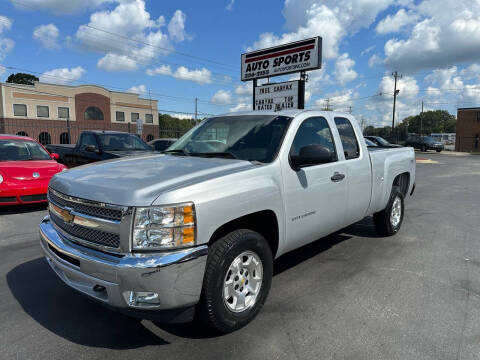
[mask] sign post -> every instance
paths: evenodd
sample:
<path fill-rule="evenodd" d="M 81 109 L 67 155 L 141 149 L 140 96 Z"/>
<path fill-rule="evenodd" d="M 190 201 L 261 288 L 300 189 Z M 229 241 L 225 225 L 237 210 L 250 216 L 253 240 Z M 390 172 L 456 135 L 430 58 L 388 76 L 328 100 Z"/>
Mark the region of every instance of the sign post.
<path fill-rule="evenodd" d="M 305 71 L 309 70 L 320 69 L 321 65 L 322 37 L 316 37 L 308 39 L 242 54 L 241 57 L 241 81 L 253 81 L 253 110 L 267 109 L 271 106 L 271 110 L 277 111 L 286 108 L 292 108 L 303 109 L 305 102 L 305 84 L 307 77 Z M 256 82 L 259 79 L 295 73 L 301 72 L 299 80 L 292 82 L 273 84 L 269 84 L 258 87 Z M 275 89 L 270 87 L 265 88 L 265 86 L 277 86 Z M 288 86 L 281 87 L 288 83 L 293 83 Z M 268 96 L 276 92 L 275 96 Z"/>
<path fill-rule="evenodd" d="M 143 131 L 143 123 L 142 118 L 141 120 L 140 118 L 136 120 L 136 126 L 137 134 L 141 136 Z"/>

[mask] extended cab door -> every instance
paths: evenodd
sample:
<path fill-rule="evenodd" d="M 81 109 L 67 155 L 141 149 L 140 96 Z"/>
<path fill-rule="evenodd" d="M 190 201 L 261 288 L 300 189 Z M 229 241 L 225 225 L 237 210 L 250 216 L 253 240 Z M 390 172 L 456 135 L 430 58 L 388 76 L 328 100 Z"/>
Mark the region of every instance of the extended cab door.
<path fill-rule="evenodd" d="M 361 133 L 360 129 L 357 124 L 346 117 L 335 117 L 334 120 L 340 139 L 340 144 L 343 150 L 344 160 L 341 161 L 346 167 L 347 199 L 347 208 L 344 217 L 345 221 L 345 225 L 350 225 L 364 218 L 370 205 L 372 173 L 369 153 L 365 145 L 364 141 L 360 141 Z"/>
<path fill-rule="evenodd" d="M 315 116 L 303 120 L 295 131 L 295 135 L 288 156 L 299 154 L 301 148 L 310 145 L 320 145 L 328 148 L 335 153 L 335 158 L 331 163 L 313 164 L 296 170 L 289 164 L 288 159 L 283 159 L 285 164 L 282 168 L 284 183 L 284 194 L 286 221 L 286 251 L 291 250 L 329 234 L 341 228 L 346 207 L 346 164 L 341 161 L 342 157 L 332 131 L 332 121 L 321 116 Z"/>

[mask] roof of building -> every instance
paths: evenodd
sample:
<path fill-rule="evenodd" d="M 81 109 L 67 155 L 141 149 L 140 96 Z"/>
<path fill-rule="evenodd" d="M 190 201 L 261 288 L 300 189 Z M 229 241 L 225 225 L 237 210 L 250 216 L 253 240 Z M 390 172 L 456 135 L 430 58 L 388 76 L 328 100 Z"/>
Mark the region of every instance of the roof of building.
<path fill-rule="evenodd" d="M 480 110 L 480 107 L 469 107 L 467 108 L 459 108 L 456 110 Z"/>

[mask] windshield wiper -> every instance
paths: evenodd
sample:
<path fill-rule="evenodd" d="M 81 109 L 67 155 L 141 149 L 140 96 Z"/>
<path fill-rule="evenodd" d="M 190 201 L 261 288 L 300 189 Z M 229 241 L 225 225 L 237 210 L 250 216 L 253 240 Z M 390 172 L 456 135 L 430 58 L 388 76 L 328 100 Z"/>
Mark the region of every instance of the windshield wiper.
<path fill-rule="evenodd" d="M 189 153 L 182 149 L 173 149 L 171 150 L 167 150 L 163 151 L 163 153 L 172 154 L 180 154 L 185 156 L 189 156 L 190 153 Z"/>
<path fill-rule="evenodd" d="M 230 152 L 209 152 L 207 153 L 191 153 L 192 156 L 212 157 L 226 158 L 235 159 L 239 159 L 237 156 Z"/>

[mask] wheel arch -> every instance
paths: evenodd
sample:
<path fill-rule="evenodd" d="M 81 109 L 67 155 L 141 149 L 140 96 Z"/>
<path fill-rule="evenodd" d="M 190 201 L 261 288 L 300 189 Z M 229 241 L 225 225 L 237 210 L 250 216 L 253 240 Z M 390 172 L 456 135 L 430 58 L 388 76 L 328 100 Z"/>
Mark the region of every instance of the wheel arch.
<path fill-rule="evenodd" d="M 259 233 L 266 239 L 271 249 L 273 258 L 276 256 L 279 246 L 279 222 L 276 213 L 272 210 L 267 209 L 248 214 L 229 221 L 226 223 L 218 227 L 212 234 L 208 242 L 209 246 L 224 236 L 233 231 L 240 229 L 248 229 Z"/>

